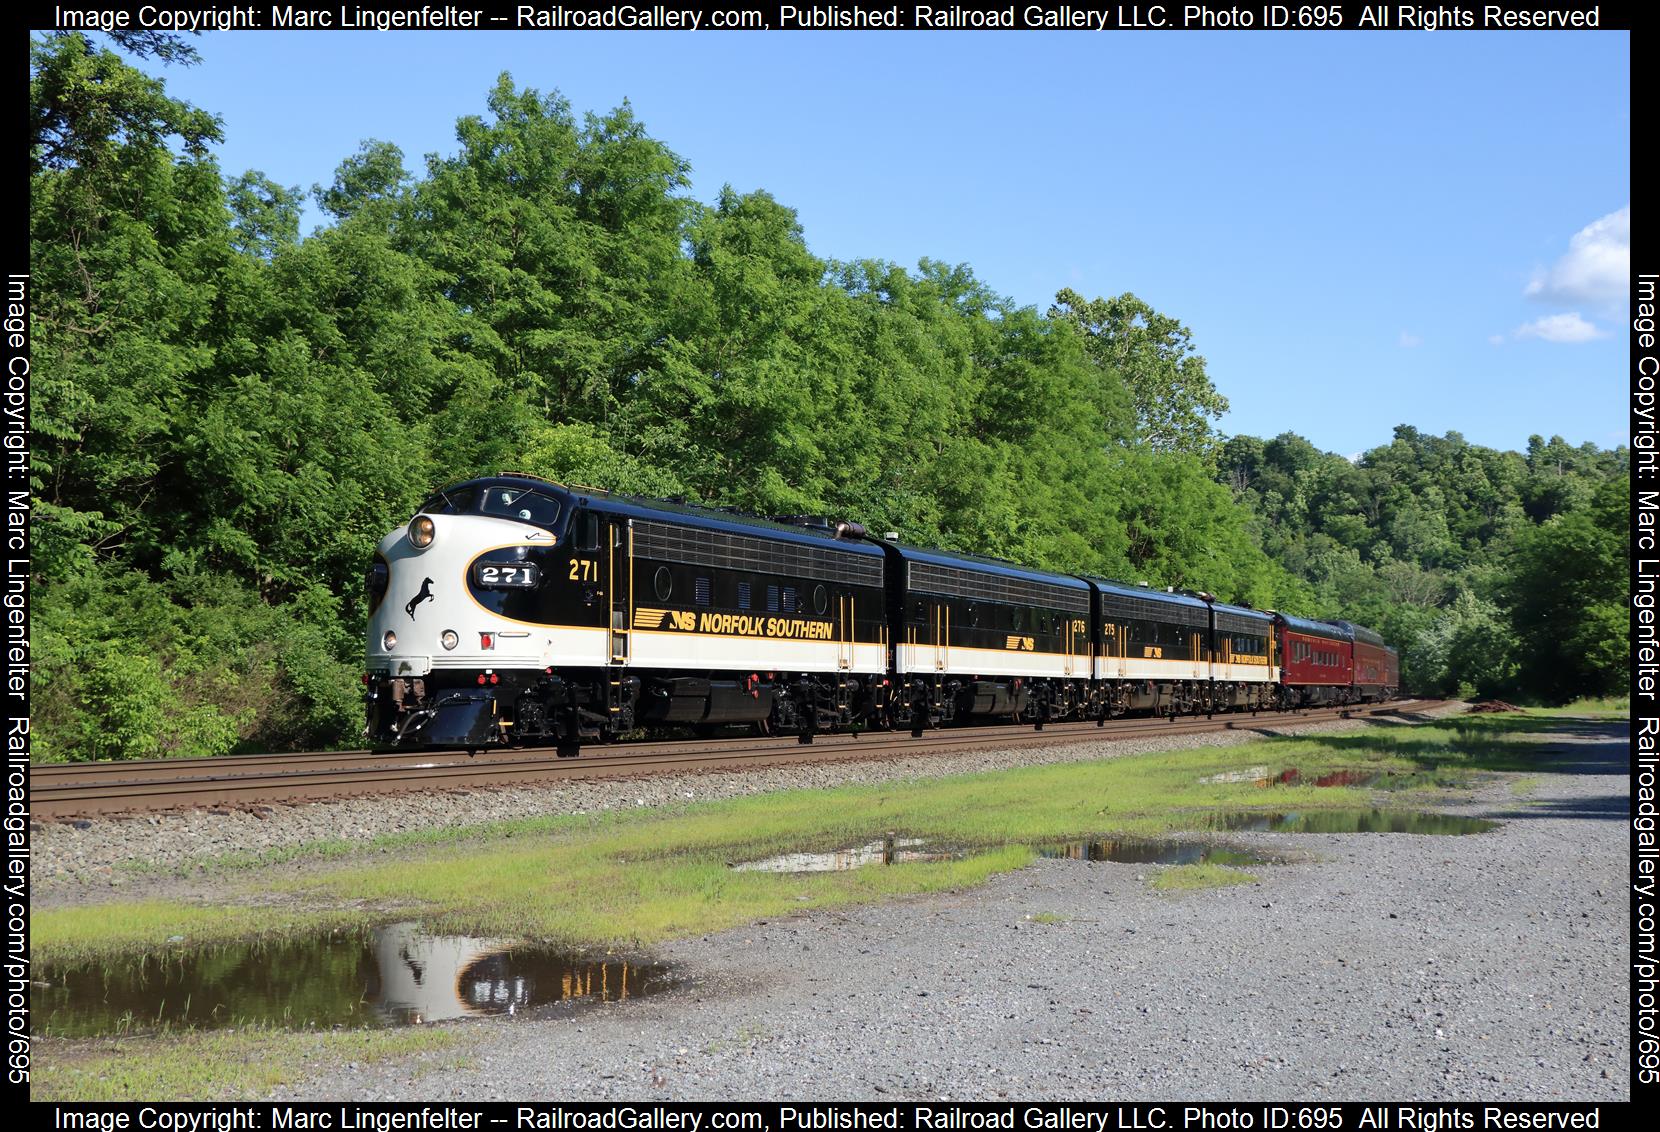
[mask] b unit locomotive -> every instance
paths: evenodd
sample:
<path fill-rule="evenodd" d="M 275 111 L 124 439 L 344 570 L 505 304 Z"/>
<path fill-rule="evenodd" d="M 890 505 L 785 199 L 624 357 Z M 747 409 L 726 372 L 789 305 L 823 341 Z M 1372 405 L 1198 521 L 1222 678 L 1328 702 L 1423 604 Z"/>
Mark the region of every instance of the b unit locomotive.
<path fill-rule="evenodd" d="M 458 747 L 548 742 L 562 755 L 643 727 L 741 725 L 810 739 L 819 731 L 869 727 L 922 730 L 969 719 L 1103 720 L 1132 711 L 1177 714 L 1386 699 L 1399 687 L 1397 655 L 1374 632 L 1348 623 L 1315 622 L 1223 603 L 1206 594 L 1163 592 L 1095 577 L 1056 574 L 988 558 L 915 547 L 871 536 L 859 524 L 805 517 L 773 519 L 562 485 L 505 473 L 461 483 L 433 494 L 411 520 L 382 539 L 371 567 L 366 683 L 369 740 L 384 745 Z"/>

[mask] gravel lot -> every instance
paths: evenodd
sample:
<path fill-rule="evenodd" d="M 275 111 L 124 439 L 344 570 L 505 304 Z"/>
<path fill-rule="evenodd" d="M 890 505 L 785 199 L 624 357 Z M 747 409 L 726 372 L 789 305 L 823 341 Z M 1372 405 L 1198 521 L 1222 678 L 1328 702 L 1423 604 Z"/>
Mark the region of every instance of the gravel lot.
<path fill-rule="evenodd" d="M 1503 819 L 1500 829 L 1474 836 L 1248 834 L 1229 839 L 1313 859 L 1257 869 L 1261 884 L 1165 895 L 1148 888 L 1151 866 L 1046 861 L 975 890 L 768 923 L 661 948 L 686 978 L 678 992 L 554 1020 L 492 1020 L 461 1024 L 463 1067 L 454 1069 L 455 1052 L 398 1064 L 330 1067 L 293 1096 L 369 1098 L 831 1098 L 1624 1099 L 1630 1097 L 1624 819 L 1628 811 L 1626 724 L 1568 722 L 1549 741 L 1558 748 L 1525 798 L 1498 779 L 1460 811 Z"/>
<path fill-rule="evenodd" d="M 1400 724 L 1381 720 L 1315 723 L 1264 720 L 1254 732 L 1083 742 L 1048 748 L 869 761 L 809 764 L 800 767 L 642 777 L 634 780 L 578 781 L 523 788 L 494 788 L 318 803 L 277 804 L 254 812 L 238 810 L 218 814 L 200 810 L 139 817 L 41 823 L 32 833 L 34 904 L 38 907 L 157 894 L 180 895 L 189 890 L 175 879 L 207 860 L 227 854 L 254 854 L 325 840 L 365 841 L 391 833 L 441 827 L 462 827 L 527 816 L 681 804 L 793 788 L 812 788 L 1003 769 L 1023 765 L 1115 757 L 1168 749 L 1234 745 L 1267 734 L 1338 731 Z M 1456 704 L 1435 709 L 1433 715 L 1463 710 Z"/>

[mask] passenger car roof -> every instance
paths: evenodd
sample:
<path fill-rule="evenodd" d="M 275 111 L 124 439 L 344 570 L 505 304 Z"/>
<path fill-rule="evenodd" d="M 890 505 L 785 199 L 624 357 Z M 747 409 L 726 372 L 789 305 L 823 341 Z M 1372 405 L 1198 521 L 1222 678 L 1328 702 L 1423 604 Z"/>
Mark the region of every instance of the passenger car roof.
<path fill-rule="evenodd" d="M 1275 615 L 1291 629 L 1304 634 L 1328 639 L 1351 642 L 1353 638 L 1352 634 L 1340 626 L 1329 622 L 1307 619 L 1281 613 Z"/>

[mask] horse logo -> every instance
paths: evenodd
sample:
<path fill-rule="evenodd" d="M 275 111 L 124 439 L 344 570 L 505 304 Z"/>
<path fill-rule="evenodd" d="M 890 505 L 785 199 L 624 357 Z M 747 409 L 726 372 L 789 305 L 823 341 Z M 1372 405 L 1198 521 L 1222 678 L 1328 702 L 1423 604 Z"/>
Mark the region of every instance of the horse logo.
<path fill-rule="evenodd" d="M 434 580 L 429 577 L 424 579 L 420 591 L 405 606 L 406 611 L 413 621 L 415 615 L 415 609 L 419 604 L 432 598 L 431 588 Z"/>

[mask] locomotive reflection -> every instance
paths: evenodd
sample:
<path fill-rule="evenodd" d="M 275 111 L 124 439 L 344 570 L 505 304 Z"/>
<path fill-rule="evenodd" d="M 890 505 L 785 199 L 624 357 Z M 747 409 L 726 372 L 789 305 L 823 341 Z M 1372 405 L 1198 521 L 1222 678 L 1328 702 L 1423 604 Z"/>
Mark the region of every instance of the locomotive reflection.
<path fill-rule="evenodd" d="M 580 1000 L 604 1002 L 620 1001 L 658 989 L 662 969 L 618 959 L 587 960 L 569 956 L 553 956 L 516 946 L 512 940 L 424 934 L 415 923 L 398 923 L 374 930 L 371 938 L 379 985 L 373 999 L 375 1010 L 391 1023 L 415 1024 L 486 1014 L 511 1014 L 530 1007 Z"/>
<path fill-rule="evenodd" d="M 537 1009 L 560 1010 L 627 1000 L 667 988 L 672 983 L 666 966 L 610 956 L 592 957 L 501 939 L 423 934 L 414 923 L 396 923 L 360 934 L 339 932 L 275 941 L 250 941 L 141 955 L 126 961 L 95 961 L 41 969 L 33 1003 L 36 1018 L 46 1031 L 72 1038 L 132 1030 L 137 1019 L 162 1028 L 207 1029 L 260 1024 L 292 1029 L 393 1026 Z"/>

